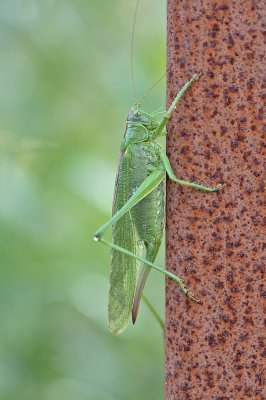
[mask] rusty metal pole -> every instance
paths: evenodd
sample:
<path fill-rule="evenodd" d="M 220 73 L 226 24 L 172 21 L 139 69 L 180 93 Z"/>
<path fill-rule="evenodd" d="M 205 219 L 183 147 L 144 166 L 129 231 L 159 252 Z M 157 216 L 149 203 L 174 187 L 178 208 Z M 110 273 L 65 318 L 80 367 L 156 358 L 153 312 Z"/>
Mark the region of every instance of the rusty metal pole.
<path fill-rule="evenodd" d="M 263 39 L 266 24 L 265 1 L 261 0 L 224 1 L 198 0 L 185 1 L 168 0 L 168 106 L 178 90 L 195 72 L 202 72 L 202 77 L 186 94 L 181 101 L 168 126 L 167 151 L 176 175 L 181 178 L 213 186 L 220 182 L 226 182 L 227 186 L 222 192 L 209 194 L 167 182 L 167 268 L 183 277 L 188 286 L 203 301 L 201 306 L 183 296 L 174 282 L 167 280 L 166 297 L 166 400 L 205 400 L 266 399 L 266 319 L 264 306 L 266 297 L 265 276 L 265 249 L 263 219 L 265 225 L 265 204 L 263 160 L 266 126 L 263 117 L 263 102 L 265 98 L 265 43 Z"/>

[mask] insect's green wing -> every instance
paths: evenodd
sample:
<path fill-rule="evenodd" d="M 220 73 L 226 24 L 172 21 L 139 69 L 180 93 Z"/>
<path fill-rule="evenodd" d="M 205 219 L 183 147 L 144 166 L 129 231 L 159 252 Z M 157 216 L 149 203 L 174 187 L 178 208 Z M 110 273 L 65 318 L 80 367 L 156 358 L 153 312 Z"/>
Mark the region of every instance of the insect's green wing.
<path fill-rule="evenodd" d="M 111 249 L 111 261 L 110 284 L 109 292 L 108 315 L 109 327 L 113 334 L 120 334 L 126 329 L 131 313 L 137 277 L 137 265 L 138 261 L 134 258 L 127 255 L 116 250 Z M 125 248 L 135 254 L 136 252 L 137 234 L 129 211 L 113 226 L 113 242 Z M 127 154 L 123 153 L 120 159 L 119 168 L 115 187 L 113 207 L 113 215 L 126 203 L 130 196 L 129 192 L 128 183 L 129 160 Z"/>
<path fill-rule="evenodd" d="M 164 226 L 164 206 L 165 186 L 165 182 L 162 181 L 148 196 L 135 206 L 131 213 L 136 215 L 134 219 L 137 230 L 145 245 L 145 258 L 149 261 L 153 263 L 157 255 L 161 242 Z M 132 320 L 134 324 L 137 317 L 139 305 L 142 293 L 151 268 L 143 263 L 139 265 L 139 266 L 132 310 Z"/>

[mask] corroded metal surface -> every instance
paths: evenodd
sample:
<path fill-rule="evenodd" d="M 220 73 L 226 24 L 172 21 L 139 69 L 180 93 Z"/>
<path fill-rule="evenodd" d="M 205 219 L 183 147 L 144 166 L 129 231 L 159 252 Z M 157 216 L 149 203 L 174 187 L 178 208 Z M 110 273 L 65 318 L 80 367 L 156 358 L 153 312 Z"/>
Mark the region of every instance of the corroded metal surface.
<path fill-rule="evenodd" d="M 212 186 L 224 181 L 228 185 L 221 193 L 208 194 L 167 182 L 167 268 L 183 277 L 188 285 L 202 301 L 202 305 L 196 304 L 182 296 L 174 282 L 167 280 L 166 304 L 166 400 L 203 400 L 266 399 L 266 375 L 265 300 L 266 296 L 265 277 L 265 247 L 263 250 L 263 218 L 265 224 L 265 202 L 263 161 L 263 147 L 265 143 L 265 121 L 263 117 L 263 102 L 265 98 L 265 44 L 262 40 L 266 22 L 264 1 L 198 1 L 168 0 L 168 106 L 179 88 L 196 72 L 202 72 L 202 76 L 183 98 L 169 124 L 167 150 L 173 167 L 178 177 Z"/>

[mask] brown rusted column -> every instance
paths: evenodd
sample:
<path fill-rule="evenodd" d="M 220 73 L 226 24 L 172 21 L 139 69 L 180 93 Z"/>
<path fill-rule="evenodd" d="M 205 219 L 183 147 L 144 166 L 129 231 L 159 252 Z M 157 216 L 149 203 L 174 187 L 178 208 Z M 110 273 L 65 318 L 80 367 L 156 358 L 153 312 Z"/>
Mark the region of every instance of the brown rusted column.
<path fill-rule="evenodd" d="M 168 0 L 168 106 L 178 90 L 195 72 L 202 72 L 202 77 L 186 94 L 180 103 L 168 126 L 167 151 L 177 177 L 211 186 L 224 181 L 228 186 L 220 193 L 206 193 L 167 182 L 167 268 L 183 277 L 188 286 L 203 301 L 201 306 L 183 296 L 174 282 L 167 280 L 166 299 L 166 400 L 205 400 L 266 399 L 266 378 L 265 299 L 265 251 L 263 247 L 265 215 L 265 196 L 263 178 L 263 147 L 265 143 L 265 119 L 263 122 L 263 102 L 265 98 L 265 44 L 262 39 L 266 24 L 265 11 L 265 0 L 249 1 Z"/>

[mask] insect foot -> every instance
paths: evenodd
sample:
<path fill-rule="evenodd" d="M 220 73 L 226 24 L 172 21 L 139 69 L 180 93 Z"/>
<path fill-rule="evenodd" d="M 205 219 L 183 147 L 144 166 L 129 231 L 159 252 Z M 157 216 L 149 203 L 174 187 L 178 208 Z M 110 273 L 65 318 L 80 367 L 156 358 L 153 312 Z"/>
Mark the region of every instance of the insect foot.
<path fill-rule="evenodd" d="M 222 184 L 218 184 L 215 188 L 214 186 L 213 191 L 217 191 L 222 190 L 225 186 L 226 188 L 226 183 Z"/>
<path fill-rule="evenodd" d="M 202 301 L 195 296 L 194 293 L 188 290 L 186 293 L 186 296 L 194 301 L 199 304 L 202 304 Z"/>
<path fill-rule="evenodd" d="M 194 82 L 195 81 L 198 80 L 201 76 L 203 74 L 199 73 L 196 73 L 198 74 L 194 74 L 192 78 Z"/>

